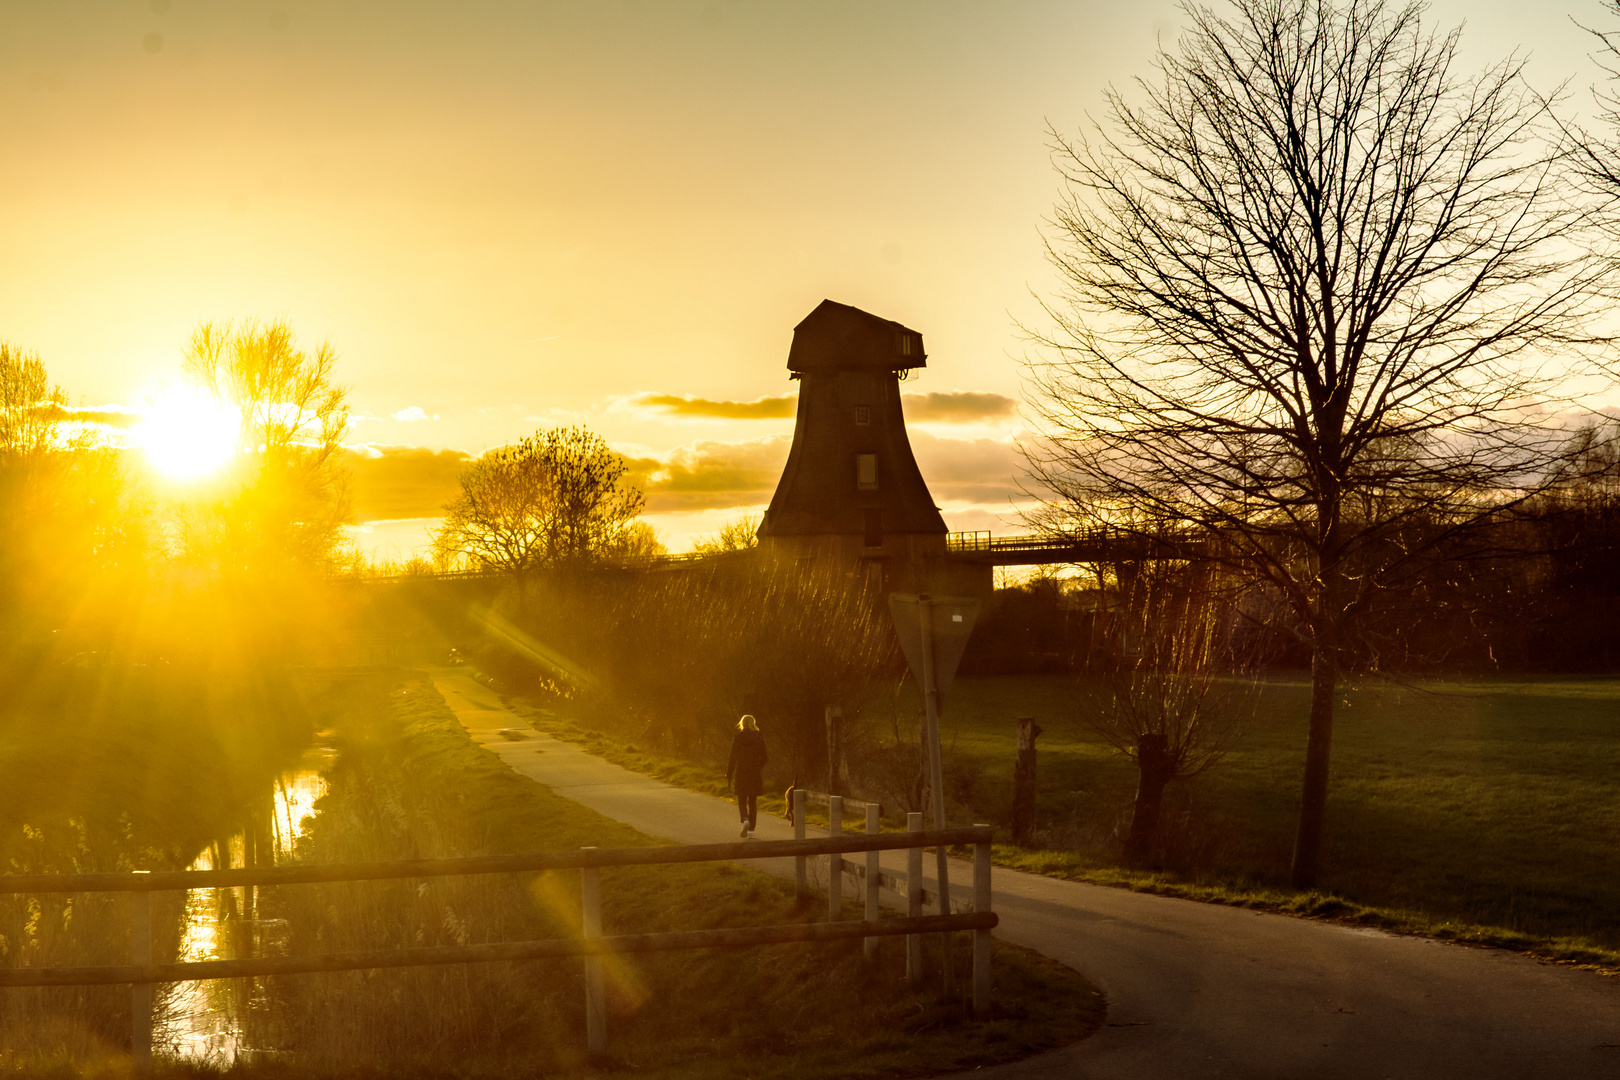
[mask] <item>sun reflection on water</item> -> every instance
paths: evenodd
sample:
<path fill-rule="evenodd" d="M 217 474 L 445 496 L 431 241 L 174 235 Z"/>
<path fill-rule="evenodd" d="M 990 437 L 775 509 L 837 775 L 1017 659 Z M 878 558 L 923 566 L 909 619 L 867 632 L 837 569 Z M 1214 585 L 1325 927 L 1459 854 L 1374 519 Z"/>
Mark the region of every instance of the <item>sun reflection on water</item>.
<path fill-rule="evenodd" d="M 243 1026 L 249 1011 L 265 1005 L 263 980 L 240 978 L 169 984 L 161 1000 L 162 1029 L 156 1043 L 183 1060 L 227 1065 L 273 1047 L 254 1046 Z M 186 894 L 178 960 L 184 962 L 235 958 L 246 955 L 274 955 L 285 950 L 286 920 L 258 918 L 258 891 L 247 887 L 224 889 L 193 889 Z M 261 831 L 260 843 L 269 845 L 254 861 L 262 866 L 269 856 L 276 864 L 288 859 L 308 817 L 314 813 L 314 804 L 327 790 L 323 772 L 335 755 L 330 749 L 316 748 L 307 753 L 298 767 L 276 778 L 266 828 Z M 218 846 L 220 867 L 246 865 L 253 838 L 243 832 Z M 211 844 L 192 862 L 191 870 L 216 869 L 215 848 Z"/>

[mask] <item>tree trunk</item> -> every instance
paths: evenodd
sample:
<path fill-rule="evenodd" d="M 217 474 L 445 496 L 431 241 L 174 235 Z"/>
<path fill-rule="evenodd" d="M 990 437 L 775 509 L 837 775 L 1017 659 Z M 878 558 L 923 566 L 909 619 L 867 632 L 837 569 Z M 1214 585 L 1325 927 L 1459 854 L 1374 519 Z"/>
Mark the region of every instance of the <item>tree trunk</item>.
<path fill-rule="evenodd" d="M 1311 704 L 1302 797 L 1291 870 L 1291 883 L 1296 888 L 1310 888 L 1316 883 L 1324 824 L 1330 762 L 1334 700 L 1337 684 L 1337 669 L 1327 649 L 1319 642 L 1313 657 Z"/>
<path fill-rule="evenodd" d="M 1014 844 L 1027 845 L 1033 837 L 1035 823 L 1037 780 L 1037 759 L 1035 741 L 1042 730 L 1033 717 L 1018 717 L 1017 726 L 1012 829 Z"/>
<path fill-rule="evenodd" d="M 1158 838 L 1158 829 L 1164 789 L 1172 777 L 1171 762 L 1165 735 L 1149 733 L 1138 736 L 1137 751 L 1139 781 L 1130 830 L 1124 847 L 1124 859 L 1129 864 L 1136 864 L 1145 860 L 1152 851 Z"/>

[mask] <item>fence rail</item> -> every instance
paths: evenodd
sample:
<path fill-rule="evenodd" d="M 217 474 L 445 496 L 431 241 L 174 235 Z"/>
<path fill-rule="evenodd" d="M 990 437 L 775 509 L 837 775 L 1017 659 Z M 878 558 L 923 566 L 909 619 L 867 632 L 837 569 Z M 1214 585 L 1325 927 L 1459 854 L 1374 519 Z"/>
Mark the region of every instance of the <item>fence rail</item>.
<path fill-rule="evenodd" d="M 840 834 L 841 800 L 833 798 L 833 833 L 826 838 L 545 852 L 446 859 L 275 868 L 56 875 L 0 875 L 0 894 L 131 892 L 131 964 L 122 966 L 0 969 L 0 988 L 129 984 L 132 998 L 132 1056 L 137 1076 L 151 1073 L 151 987 L 155 984 L 211 979 L 554 958 L 583 957 L 586 968 L 587 1042 L 592 1055 L 605 1053 L 606 1013 L 600 958 L 604 955 L 709 948 L 735 948 L 781 943 L 866 939 L 868 956 L 875 938 L 904 935 L 908 940 L 908 975 L 916 980 L 921 934 L 974 931 L 974 1011 L 981 1016 L 989 1005 L 989 933 L 999 922 L 990 905 L 990 826 L 922 831 L 916 814 L 909 832 L 879 833 L 875 803 L 868 809 L 868 834 Z M 206 888 L 255 887 L 502 873 L 527 873 L 569 869 L 581 871 L 582 933 L 579 937 L 423 948 L 161 964 L 152 963 L 151 893 Z M 794 857 L 801 895 L 807 858 L 829 856 L 829 918 L 824 923 L 602 936 L 600 916 L 600 869 L 607 867 Z M 921 916 L 921 848 L 972 844 L 975 850 L 974 911 Z M 841 920 L 840 884 L 849 853 L 866 853 L 867 904 L 862 921 Z M 908 917 L 879 918 L 875 895 L 879 882 L 903 888 L 909 897 Z M 912 849 L 906 882 L 877 870 L 878 851 Z"/>
<path fill-rule="evenodd" d="M 785 841 L 753 841 L 703 845 L 676 845 L 613 849 L 590 849 L 441 859 L 247 869 L 54 875 L 0 875 L 0 893 L 146 892 L 246 886 L 267 886 L 587 868 L 810 856 L 920 847 L 969 845 L 989 841 L 990 827 L 977 826 L 915 833 L 848 834 L 832 837 Z"/>
<path fill-rule="evenodd" d="M 737 948 L 771 944 L 826 941 L 995 928 L 999 918 L 992 912 L 888 919 L 671 932 L 591 938 L 549 939 L 302 956 L 202 961 L 157 965 L 22 969 L 0 969 L 0 988 L 94 985 L 147 984 L 359 970 L 659 952 L 709 948 Z"/>
<path fill-rule="evenodd" d="M 848 813 L 865 815 L 868 807 L 874 807 L 881 818 L 882 808 L 880 803 L 865 801 L 842 796 L 842 809 Z M 837 797 L 827 793 L 806 789 L 806 801 L 811 805 L 816 805 L 830 808 L 831 804 L 830 799 Z"/>

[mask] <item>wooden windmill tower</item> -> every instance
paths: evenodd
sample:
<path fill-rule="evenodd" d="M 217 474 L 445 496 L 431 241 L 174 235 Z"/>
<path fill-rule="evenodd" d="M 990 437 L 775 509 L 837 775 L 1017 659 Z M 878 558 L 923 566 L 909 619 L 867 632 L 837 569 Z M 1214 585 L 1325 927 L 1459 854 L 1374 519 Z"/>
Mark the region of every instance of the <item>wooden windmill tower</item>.
<path fill-rule="evenodd" d="M 796 326 L 786 366 L 800 383 L 794 439 L 787 464 L 759 529 L 762 551 L 779 557 L 862 565 L 890 591 L 989 590 L 989 569 L 946 562 L 947 528 L 913 457 L 902 412 L 899 384 L 906 374 L 927 364 L 921 333 L 900 324 L 826 299 Z"/>

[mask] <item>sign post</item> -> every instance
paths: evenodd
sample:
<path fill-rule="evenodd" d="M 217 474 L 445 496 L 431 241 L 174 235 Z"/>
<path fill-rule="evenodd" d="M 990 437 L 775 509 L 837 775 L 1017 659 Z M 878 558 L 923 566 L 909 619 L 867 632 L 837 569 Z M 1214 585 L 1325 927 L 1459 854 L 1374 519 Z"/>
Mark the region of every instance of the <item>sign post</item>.
<path fill-rule="evenodd" d="M 975 598 L 932 597 L 928 594 L 915 595 L 890 593 L 889 602 L 897 633 L 911 670 L 923 692 L 925 708 L 924 739 L 927 749 L 934 828 L 946 829 L 939 716 L 945 694 L 950 687 L 977 614 L 978 602 Z M 940 915 L 951 914 L 947 850 L 942 846 L 937 848 L 937 879 Z M 949 945 L 949 935 L 945 933 L 942 964 L 946 993 L 954 988 L 954 961 Z"/>

